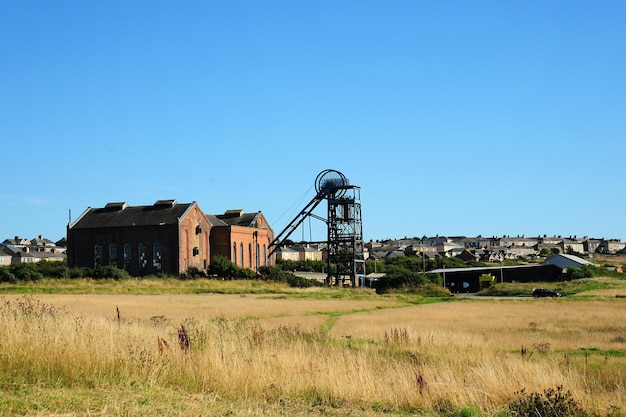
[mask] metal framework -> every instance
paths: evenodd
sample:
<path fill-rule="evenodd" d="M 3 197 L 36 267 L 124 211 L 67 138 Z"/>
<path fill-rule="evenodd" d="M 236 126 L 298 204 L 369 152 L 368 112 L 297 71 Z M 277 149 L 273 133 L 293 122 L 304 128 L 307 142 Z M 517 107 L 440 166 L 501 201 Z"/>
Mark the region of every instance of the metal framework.
<path fill-rule="evenodd" d="M 351 185 L 346 177 L 338 171 L 327 169 L 318 174 L 315 183 L 317 194 L 293 220 L 281 231 L 270 245 L 270 255 L 277 249 L 283 245 L 283 241 L 309 216 L 313 217 L 326 222 L 328 235 L 327 240 L 327 268 L 326 285 L 346 285 L 348 281 L 352 287 L 364 286 L 365 268 L 360 196 L 360 187 Z M 313 210 L 324 200 L 328 200 L 327 219 L 313 214 Z"/>

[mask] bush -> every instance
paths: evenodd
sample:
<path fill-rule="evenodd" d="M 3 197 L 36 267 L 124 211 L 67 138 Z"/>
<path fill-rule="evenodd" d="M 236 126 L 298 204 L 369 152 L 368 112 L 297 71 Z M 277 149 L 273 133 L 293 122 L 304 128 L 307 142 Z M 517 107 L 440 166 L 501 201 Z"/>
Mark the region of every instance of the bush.
<path fill-rule="evenodd" d="M 584 265 L 581 267 L 567 267 L 567 278 L 568 280 L 598 277 L 622 277 L 623 275 L 616 271 L 600 267 L 593 265 Z"/>
<path fill-rule="evenodd" d="M 202 271 L 196 267 L 189 267 L 186 272 L 186 273 L 180 275 L 180 279 L 185 280 L 194 280 L 200 278 L 204 278 L 208 275 L 203 271 Z"/>
<path fill-rule="evenodd" d="M 75 279 L 87 277 L 89 276 L 89 269 L 75 267 L 70 269 L 69 268 L 68 275 L 70 279 Z"/>
<path fill-rule="evenodd" d="M 37 281 L 43 278 L 43 276 L 37 269 L 37 265 L 32 263 L 14 263 L 9 266 L 10 272 L 15 275 L 16 279 L 20 281 Z"/>
<path fill-rule="evenodd" d="M 321 286 L 325 285 L 316 281 L 297 276 L 290 272 L 282 270 L 282 268 L 275 266 L 267 266 L 259 268 L 259 272 L 262 278 L 266 280 L 271 281 L 287 283 L 289 286 L 297 288 L 306 288 L 314 286 Z"/>
<path fill-rule="evenodd" d="M 209 276 L 213 276 L 222 278 L 227 279 L 232 279 L 237 278 L 238 271 L 239 267 L 232 262 L 227 258 L 223 256 L 216 256 L 211 259 L 211 262 L 208 268 L 208 272 Z"/>
<path fill-rule="evenodd" d="M 569 391 L 565 392 L 562 386 L 559 386 L 555 389 L 546 389 L 543 394 L 537 393 L 527 394 L 524 389 L 516 393 L 518 398 L 509 403 L 508 409 L 513 416 L 518 417 L 586 417 L 587 413 L 581 408 L 580 404 L 573 399 L 572 395 Z"/>
<path fill-rule="evenodd" d="M 423 273 L 412 271 L 400 266 L 393 266 L 388 268 L 384 277 L 383 277 L 371 285 L 379 294 L 387 293 L 392 290 L 401 290 L 407 292 L 411 292 L 420 291 L 421 288 L 426 285 L 431 284 L 442 286 L 442 279 L 440 275 L 435 273 Z"/>
<path fill-rule="evenodd" d="M 94 279 L 110 279 L 119 280 L 124 279 L 129 277 L 129 273 L 125 270 L 121 269 L 111 266 L 101 266 L 94 269 L 87 273 L 87 275 Z"/>
<path fill-rule="evenodd" d="M 0 267 L 0 283 L 17 283 L 17 279 L 15 275 L 10 271 L 8 267 Z"/>
<path fill-rule="evenodd" d="M 36 264 L 37 266 L 37 270 L 44 276 L 50 278 L 67 278 L 69 275 L 69 269 L 66 261 L 51 261 L 43 260 Z"/>

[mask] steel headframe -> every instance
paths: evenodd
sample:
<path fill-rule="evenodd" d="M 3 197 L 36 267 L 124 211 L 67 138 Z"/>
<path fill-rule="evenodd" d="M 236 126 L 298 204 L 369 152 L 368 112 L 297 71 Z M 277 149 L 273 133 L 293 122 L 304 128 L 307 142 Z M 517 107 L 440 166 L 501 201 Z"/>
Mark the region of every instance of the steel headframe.
<path fill-rule="evenodd" d="M 351 185 L 346 177 L 338 171 L 328 169 L 319 173 L 315 182 L 317 194 L 274 240 L 270 245 L 270 254 L 280 247 L 285 239 L 309 216 L 324 220 L 327 225 L 327 270 L 326 285 L 346 285 L 348 280 L 352 287 L 363 286 L 366 272 L 365 268 L 360 195 L 360 187 Z M 312 213 L 322 200 L 328 201 L 327 219 L 322 219 Z"/>

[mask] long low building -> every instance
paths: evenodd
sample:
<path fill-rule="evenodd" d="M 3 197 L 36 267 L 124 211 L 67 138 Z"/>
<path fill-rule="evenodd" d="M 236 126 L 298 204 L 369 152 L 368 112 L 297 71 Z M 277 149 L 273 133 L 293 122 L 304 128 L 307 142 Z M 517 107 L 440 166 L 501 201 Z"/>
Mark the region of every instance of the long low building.
<path fill-rule="evenodd" d="M 480 291 L 481 287 L 481 277 L 488 276 L 493 277 L 493 282 L 554 282 L 562 280 L 563 268 L 555 265 L 545 264 L 537 264 L 533 265 L 508 266 L 486 267 L 460 268 L 444 268 L 431 271 L 430 272 L 440 274 L 443 278 L 445 287 L 449 289 L 451 293 L 471 293 Z"/>

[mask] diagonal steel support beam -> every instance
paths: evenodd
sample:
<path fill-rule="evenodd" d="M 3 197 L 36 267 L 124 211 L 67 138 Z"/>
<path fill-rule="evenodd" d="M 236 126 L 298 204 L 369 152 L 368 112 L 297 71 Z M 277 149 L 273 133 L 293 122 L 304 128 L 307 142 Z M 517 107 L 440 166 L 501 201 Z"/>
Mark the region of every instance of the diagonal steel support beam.
<path fill-rule="evenodd" d="M 269 253 L 270 256 L 279 248 L 284 245 L 282 244 L 308 216 L 310 216 L 327 221 L 316 215 L 312 214 L 312 212 L 326 196 L 325 191 L 320 191 L 307 205 L 276 237 L 269 245 L 270 252 Z"/>

